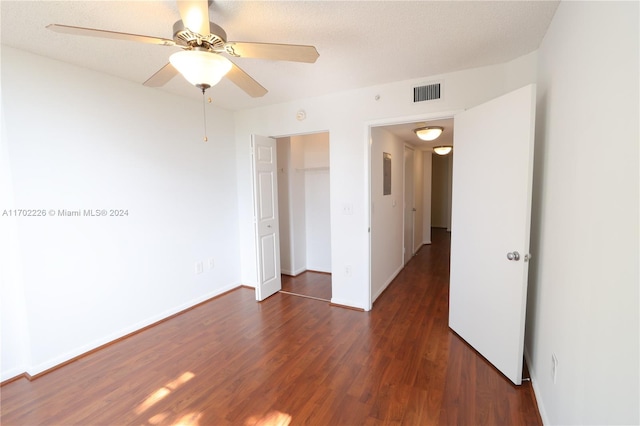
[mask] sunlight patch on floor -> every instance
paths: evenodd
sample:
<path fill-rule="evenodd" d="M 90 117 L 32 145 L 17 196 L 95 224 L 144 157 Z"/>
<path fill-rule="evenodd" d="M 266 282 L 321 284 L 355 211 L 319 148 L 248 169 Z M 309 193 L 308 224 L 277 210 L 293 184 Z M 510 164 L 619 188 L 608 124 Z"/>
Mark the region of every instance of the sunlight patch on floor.
<path fill-rule="evenodd" d="M 191 372 L 186 372 L 174 380 L 168 383 L 164 386 L 160 388 L 155 391 L 144 400 L 135 410 L 135 414 L 140 414 L 144 412 L 182 385 L 193 378 L 195 374 Z"/>
<path fill-rule="evenodd" d="M 182 416 L 177 420 L 171 423 L 170 422 L 171 426 L 198 426 L 203 413 L 192 412 Z M 172 414 L 168 412 L 162 412 L 152 417 L 148 420 L 149 424 L 154 425 L 163 424 L 170 424 L 165 422 L 167 418 Z"/>
<path fill-rule="evenodd" d="M 151 417 L 148 421 L 150 424 L 154 425 L 161 424 L 170 414 L 167 412 L 163 412 L 158 414 Z"/>
<path fill-rule="evenodd" d="M 194 412 L 193 413 L 189 413 L 181 417 L 177 422 L 173 423 L 172 422 L 172 426 L 197 426 L 199 425 L 199 421 L 202 415 L 202 413 L 198 413 Z"/>
<path fill-rule="evenodd" d="M 263 416 L 253 416 L 248 418 L 245 422 L 245 426 L 288 426 L 292 420 L 292 416 L 288 414 L 274 410 L 270 412 Z"/>

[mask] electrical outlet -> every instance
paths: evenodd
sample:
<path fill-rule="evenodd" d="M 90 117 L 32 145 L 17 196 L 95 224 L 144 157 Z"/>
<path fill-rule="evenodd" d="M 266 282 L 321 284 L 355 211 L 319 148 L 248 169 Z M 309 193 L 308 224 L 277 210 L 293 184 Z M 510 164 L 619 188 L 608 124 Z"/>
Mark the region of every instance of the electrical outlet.
<path fill-rule="evenodd" d="M 553 384 L 556 384 L 557 375 L 558 367 L 558 360 L 556 355 L 554 354 L 556 353 L 552 353 L 552 376 Z"/>
<path fill-rule="evenodd" d="M 202 261 L 198 261 L 200 262 L 196 262 L 195 269 L 195 273 L 198 274 L 202 274 L 204 270 L 204 266 Z"/>
<path fill-rule="evenodd" d="M 343 203 L 343 214 L 346 215 L 353 215 L 353 204 L 349 203 L 345 203 L 344 205 Z"/>
<path fill-rule="evenodd" d="M 350 276 L 352 271 L 350 265 L 346 265 L 345 268 L 345 274 L 348 276 Z"/>
<path fill-rule="evenodd" d="M 208 261 L 208 269 L 214 269 L 215 265 L 215 261 L 214 258 L 209 258 Z"/>

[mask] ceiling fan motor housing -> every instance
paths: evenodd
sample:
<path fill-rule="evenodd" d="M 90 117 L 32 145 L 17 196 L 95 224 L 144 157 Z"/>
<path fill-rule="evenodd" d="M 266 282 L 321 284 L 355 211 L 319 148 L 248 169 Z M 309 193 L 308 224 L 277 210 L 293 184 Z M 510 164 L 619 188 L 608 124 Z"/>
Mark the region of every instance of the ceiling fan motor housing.
<path fill-rule="evenodd" d="M 179 20 L 173 24 L 173 38 L 176 43 L 182 46 L 194 48 L 196 47 L 205 48 L 210 51 L 219 52 L 224 51 L 227 37 L 226 32 L 219 26 L 213 22 L 209 22 L 209 34 L 203 35 L 194 32 L 185 26 L 182 20 Z"/>

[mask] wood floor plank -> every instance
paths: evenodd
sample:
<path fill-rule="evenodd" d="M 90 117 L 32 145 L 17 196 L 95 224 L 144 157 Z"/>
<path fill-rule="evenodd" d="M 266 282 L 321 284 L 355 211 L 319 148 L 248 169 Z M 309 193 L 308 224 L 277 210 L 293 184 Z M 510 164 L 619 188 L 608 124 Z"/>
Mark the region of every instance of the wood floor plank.
<path fill-rule="evenodd" d="M 306 271 L 296 276 L 291 276 L 283 274 L 281 287 L 284 292 L 317 298 L 328 301 L 331 301 L 332 291 L 332 287 L 331 274 L 322 272 L 310 271 Z"/>
<path fill-rule="evenodd" d="M 2 386 L 0 397 L 1 425 L 172 425 L 179 424 L 224 425 L 304 424 L 317 425 L 541 425 L 530 382 L 516 387 L 448 327 L 449 233 L 434 228 L 432 245 L 423 247 L 375 303 L 372 312 L 362 312 L 331 306 L 325 302 L 279 293 L 257 304 L 252 290 L 240 288 L 53 371 L 31 382 L 23 378 Z"/>

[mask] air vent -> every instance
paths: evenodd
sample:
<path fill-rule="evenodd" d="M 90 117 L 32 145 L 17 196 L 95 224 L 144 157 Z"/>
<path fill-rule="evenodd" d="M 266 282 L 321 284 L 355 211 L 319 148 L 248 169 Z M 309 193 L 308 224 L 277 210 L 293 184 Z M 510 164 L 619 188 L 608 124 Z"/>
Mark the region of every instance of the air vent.
<path fill-rule="evenodd" d="M 432 84 L 415 87 L 413 89 L 413 102 L 419 102 L 432 100 L 436 100 L 441 98 L 441 83 L 436 83 Z"/>

